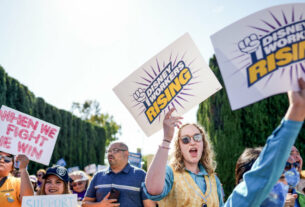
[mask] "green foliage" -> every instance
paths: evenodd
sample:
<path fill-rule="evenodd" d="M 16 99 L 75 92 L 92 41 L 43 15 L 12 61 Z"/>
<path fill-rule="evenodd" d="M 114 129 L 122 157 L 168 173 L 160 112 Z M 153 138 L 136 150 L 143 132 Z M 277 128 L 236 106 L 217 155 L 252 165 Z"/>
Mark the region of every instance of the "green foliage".
<path fill-rule="evenodd" d="M 61 128 L 57 140 L 51 159 L 50 165 L 55 164 L 60 158 L 64 158 L 67 163 L 67 167 L 79 166 L 82 170 L 86 166 L 93 163 L 100 164 L 104 164 L 104 159 L 106 139 L 106 132 L 105 128 L 81 119 L 64 110 L 60 110 L 45 102 L 43 98 L 37 97 L 25 86 L 21 84 L 16 80 L 8 76 L 2 67 L 0 65 L 0 105 L 5 105 L 43 120 L 58 126 Z M 30 162 L 28 169 L 31 174 L 35 174 L 38 169 L 48 167 L 34 162 Z"/>
<path fill-rule="evenodd" d="M 288 106 L 288 100 L 285 94 L 277 95 L 266 99 L 241 109 L 232 112 L 225 89 L 223 89 L 202 103 L 200 105 L 197 114 L 197 121 L 204 126 L 208 133 L 214 146 L 217 163 L 217 173 L 223 185 L 226 196 L 229 195 L 235 186 L 234 181 L 235 174 L 234 173 L 236 162 L 239 156 L 246 147 L 252 147 L 263 146 L 265 143 L 267 138 L 277 126 L 284 116 Z M 216 76 L 224 88 L 224 84 L 217 63 L 215 56 L 210 59 L 210 66 Z M 304 143 L 305 136 L 303 128 L 297 141 L 296 145 L 301 153 L 304 154 L 305 148 L 301 143 Z"/>
<path fill-rule="evenodd" d="M 72 112 L 77 111 L 80 116 L 83 120 L 89 121 L 91 123 L 101 127 L 105 128 L 106 138 L 106 146 L 107 146 L 113 141 L 118 139 L 117 135 L 119 135 L 120 134 L 121 126 L 116 123 L 113 119 L 113 117 L 108 114 L 104 114 L 100 113 L 101 109 L 100 108 L 100 104 L 96 101 L 88 100 L 83 103 L 83 104 L 75 102 L 72 105 Z"/>

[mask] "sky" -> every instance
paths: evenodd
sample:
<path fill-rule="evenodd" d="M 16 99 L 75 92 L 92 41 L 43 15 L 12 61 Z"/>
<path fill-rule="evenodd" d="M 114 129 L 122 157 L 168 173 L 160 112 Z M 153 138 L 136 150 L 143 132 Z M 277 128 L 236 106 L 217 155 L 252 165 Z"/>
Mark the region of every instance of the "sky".
<path fill-rule="evenodd" d="M 11 0 L 0 0 L 0 64 L 9 75 L 28 87 L 37 97 L 41 97 L 47 102 L 60 109 L 70 111 L 73 101 L 82 103 L 86 100 L 96 100 L 101 103 L 101 113 L 107 113 L 113 116 L 115 121 L 122 126 L 121 134 L 118 140 L 126 142 L 132 152 L 136 152 L 136 148 L 141 148 L 143 155 L 154 154 L 163 138 L 161 131 L 150 137 L 146 136 L 128 111 L 113 92 L 113 88 L 148 60 L 184 34 L 189 33 L 199 49 L 206 62 L 211 58 L 214 53 L 210 39 L 211 35 L 238 20 L 257 11 L 280 4 L 292 3 L 288 0 L 250 0 L 246 1 L 238 0 L 221 1 L 217 0 L 166 0 L 119 0 L 115 1 L 97 0 L 29 0 L 25 1 Z M 196 116 L 197 106 L 184 115 L 184 122 L 196 122 Z M 293 1 L 296 3 L 305 1 Z"/>

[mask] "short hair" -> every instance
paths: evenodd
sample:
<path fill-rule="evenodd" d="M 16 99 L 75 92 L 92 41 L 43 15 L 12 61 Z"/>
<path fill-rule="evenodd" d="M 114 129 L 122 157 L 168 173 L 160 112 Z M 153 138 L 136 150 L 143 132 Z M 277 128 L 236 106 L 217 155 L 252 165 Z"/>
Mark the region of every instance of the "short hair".
<path fill-rule="evenodd" d="M 125 142 L 119 141 L 113 141 L 115 142 L 111 142 L 109 145 L 109 147 L 114 144 L 118 144 L 120 147 L 121 148 L 125 150 L 129 151 L 127 144 L 123 143 Z"/>
<path fill-rule="evenodd" d="M 262 150 L 262 147 L 257 147 L 255 148 L 246 148 L 240 156 L 237 161 L 235 169 L 235 184 L 237 185 L 242 180 L 244 173 L 245 173 L 250 170 L 253 164 L 259 156 Z"/>

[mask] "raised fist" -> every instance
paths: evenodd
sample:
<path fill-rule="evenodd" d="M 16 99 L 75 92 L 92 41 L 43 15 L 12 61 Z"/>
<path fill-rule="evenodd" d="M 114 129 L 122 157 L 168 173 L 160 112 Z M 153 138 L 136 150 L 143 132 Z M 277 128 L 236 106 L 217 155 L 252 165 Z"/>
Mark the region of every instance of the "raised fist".
<path fill-rule="evenodd" d="M 145 90 L 141 88 L 138 88 L 133 94 L 134 99 L 139 102 L 142 103 L 146 100 L 146 97 Z"/>
<path fill-rule="evenodd" d="M 238 46 L 240 51 L 241 51 L 248 54 L 252 53 L 256 51 L 260 45 L 260 42 L 257 35 L 255 34 L 251 34 L 251 35 L 247 37 L 240 41 L 239 40 Z"/>

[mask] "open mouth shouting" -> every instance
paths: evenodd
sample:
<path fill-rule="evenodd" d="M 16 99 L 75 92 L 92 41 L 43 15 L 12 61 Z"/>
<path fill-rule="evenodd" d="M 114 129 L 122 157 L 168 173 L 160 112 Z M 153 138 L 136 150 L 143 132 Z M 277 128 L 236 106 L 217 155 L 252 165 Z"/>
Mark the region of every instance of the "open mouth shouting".
<path fill-rule="evenodd" d="M 198 149 L 194 147 L 193 147 L 191 148 L 190 148 L 189 152 L 192 158 L 193 157 L 197 157 L 198 155 Z"/>

